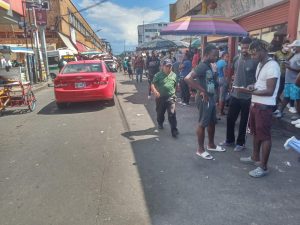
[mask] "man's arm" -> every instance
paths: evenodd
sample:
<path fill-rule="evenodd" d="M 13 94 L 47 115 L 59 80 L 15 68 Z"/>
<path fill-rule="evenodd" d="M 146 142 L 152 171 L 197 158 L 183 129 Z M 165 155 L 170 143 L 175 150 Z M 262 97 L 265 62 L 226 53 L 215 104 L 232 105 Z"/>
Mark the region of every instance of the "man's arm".
<path fill-rule="evenodd" d="M 201 92 L 207 93 L 206 92 L 206 91 L 199 83 L 194 81 L 194 79 L 195 79 L 197 75 L 194 71 L 193 69 L 184 79 L 188 84 L 189 85 L 193 88 L 194 88 L 198 90 Z"/>
<path fill-rule="evenodd" d="M 273 96 L 276 86 L 278 78 L 269 78 L 271 79 L 267 79 L 266 85 L 266 89 L 262 90 L 254 90 L 254 85 L 250 85 L 246 88 L 235 88 L 238 89 L 238 92 L 247 93 L 258 96 Z"/>
<path fill-rule="evenodd" d="M 252 95 L 261 96 L 273 96 L 276 86 L 278 78 L 269 78 L 271 79 L 267 79 L 266 88 L 265 90 L 256 90 L 252 92 Z"/>
<path fill-rule="evenodd" d="M 151 89 L 156 97 L 159 98 L 160 96 L 160 94 L 153 83 L 151 85 Z"/>
<path fill-rule="evenodd" d="M 288 64 L 286 64 L 286 68 L 292 71 L 299 73 L 300 71 L 300 69 L 297 69 L 293 68 Z"/>

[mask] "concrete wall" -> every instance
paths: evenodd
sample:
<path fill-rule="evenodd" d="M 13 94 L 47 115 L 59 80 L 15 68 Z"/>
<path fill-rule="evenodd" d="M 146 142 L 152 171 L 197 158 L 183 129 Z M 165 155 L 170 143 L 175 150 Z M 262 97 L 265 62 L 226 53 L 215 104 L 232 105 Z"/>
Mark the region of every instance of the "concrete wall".
<path fill-rule="evenodd" d="M 288 1 L 286 0 L 214 0 L 217 4 L 217 8 L 213 10 L 208 10 L 208 14 L 215 15 L 220 15 L 232 18 L 233 17 L 238 17 L 261 9 L 278 3 Z M 199 9 L 199 4 L 201 4 L 202 0 L 179 0 L 170 7 L 170 18 L 175 18 L 177 19 L 183 17 L 183 16 L 192 12 L 195 10 L 198 12 L 200 8 Z"/>

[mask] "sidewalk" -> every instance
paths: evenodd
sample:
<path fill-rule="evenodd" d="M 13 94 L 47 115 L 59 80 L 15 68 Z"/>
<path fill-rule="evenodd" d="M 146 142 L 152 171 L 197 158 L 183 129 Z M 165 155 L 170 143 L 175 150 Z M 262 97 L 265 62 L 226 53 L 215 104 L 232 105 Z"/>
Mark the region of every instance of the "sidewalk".
<path fill-rule="evenodd" d="M 126 121 L 127 131 L 122 135 L 130 141 L 136 162 L 134 164 L 138 169 L 152 224 L 193 225 L 197 224 L 210 225 L 229 224 L 284 225 L 297 225 L 300 219 L 300 205 L 297 197 L 300 193 L 298 188 L 300 184 L 298 155 L 294 151 L 283 151 L 283 144 L 293 133 L 286 131 L 275 125 L 273 131 L 273 145 L 269 168 L 271 172 L 267 177 L 260 179 L 251 178 L 248 173 L 254 166 L 241 164 L 239 158 L 250 154 L 252 147 L 252 139 L 249 135 L 247 142 L 247 150 L 240 153 L 235 152 L 230 148 L 224 153 L 212 153 L 217 160 L 211 161 L 200 159 L 195 155 L 197 146 L 195 132 L 198 116 L 198 112 L 194 106 L 182 106 L 177 104 L 178 127 L 180 134 L 177 140 L 171 137 L 170 128 L 166 120 L 164 130 L 157 130 L 156 126 L 155 105 L 154 100 L 147 100 L 147 82 L 145 78 L 142 84 L 130 80 L 122 74 L 117 74 L 118 84 L 118 99 Z M 216 128 L 215 138 L 217 144 L 225 139 L 226 122 L 224 116 Z"/>
<path fill-rule="evenodd" d="M 35 93 L 47 88 L 48 87 L 48 83 L 46 82 L 39 82 L 41 83 L 34 84 L 32 85 L 32 89 L 34 93 Z"/>

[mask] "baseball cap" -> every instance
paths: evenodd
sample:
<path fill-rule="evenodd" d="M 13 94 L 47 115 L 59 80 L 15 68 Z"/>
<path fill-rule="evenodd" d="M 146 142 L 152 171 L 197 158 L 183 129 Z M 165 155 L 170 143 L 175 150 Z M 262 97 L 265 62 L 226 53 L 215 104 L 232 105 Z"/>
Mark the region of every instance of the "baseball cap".
<path fill-rule="evenodd" d="M 288 45 L 288 47 L 300 47 L 300 40 L 295 40 L 292 44 Z"/>
<path fill-rule="evenodd" d="M 170 66 L 171 65 L 172 67 L 173 64 L 171 60 L 170 59 L 166 59 L 163 61 L 163 65 L 166 66 Z"/>

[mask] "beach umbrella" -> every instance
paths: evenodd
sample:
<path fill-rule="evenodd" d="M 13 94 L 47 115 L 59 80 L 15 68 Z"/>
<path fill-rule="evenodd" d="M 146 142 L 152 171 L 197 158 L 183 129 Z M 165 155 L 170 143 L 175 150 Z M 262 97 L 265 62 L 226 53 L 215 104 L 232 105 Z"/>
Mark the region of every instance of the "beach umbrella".
<path fill-rule="evenodd" d="M 166 49 L 175 48 L 177 47 L 176 43 L 173 42 L 173 41 L 157 38 L 159 39 L 155 39 L 149 42 L 146 42 L 142 44 L 137 47 L 137 50 L 155 50 Z"/>

